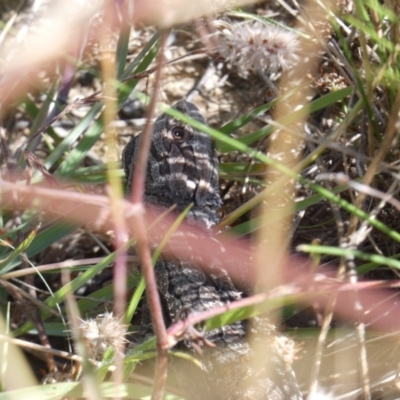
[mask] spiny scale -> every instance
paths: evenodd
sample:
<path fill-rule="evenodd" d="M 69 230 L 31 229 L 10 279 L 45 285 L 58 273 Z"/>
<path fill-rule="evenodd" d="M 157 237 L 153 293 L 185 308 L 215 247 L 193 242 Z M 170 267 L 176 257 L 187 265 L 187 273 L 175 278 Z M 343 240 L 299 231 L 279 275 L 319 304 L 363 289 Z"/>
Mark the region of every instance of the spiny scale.
<path fill-rule="evenodd" d="M 252 367 L 253 352 L 246 338 L 249 325 L 244 320 L 206 333 L 205 338 L 215 344 L 216 348 L 204 348 L 201 370 L 191 362 L 178 366 L 176 361 L 171 364 L 178 370 L 179 381 L 187 399 L 196 400 L 211 399 L 238 400 L 246 399 L 297 400 L 302 398 L 292 370 L 285 360 L 281 347 L 286 338 L 274 333 L 274 326 L 264 319 L 258 318 L 252 321 L 252 332 L 257 331 L 257 340 L 262 340 L 272 371 L 265 372 L 262 368 L 255 371 Z M 179 212 L 192 202 L 194 205 L 187 216 L 205 229 L 205 236 L 208 229 L 218 222 L 218 209 L 221 203 L 219 195 L 218 174 L 218 161 L 211 137 L 163 113 L 155 122 L 152 138 L 145 188 L 145 202 L 167 207 L 176 204 Z M 209 266 L 211 272 L 207 275 L 197 266 L 201 264 L 199 257 L 193 256 L 188 260 L 180 260 L 176 257 L 160 258 L 155 267 L 155 271 L 166 324 L 170 326 L 183 310 L 198 312 L 215 308 L 242 298 L 243 294 L 236 288 L 227 273 L 217 262 Z M 137 158 L 140 137 L 136 137 L 129 142 L 123 153 L 123 163 L 127 180 L 127 193 L 130 194 L 134 165 Z M 180 101 L 173 108 L 205 124 L 206 122 L 196 106 L 186 101 Z M 153 334 L 149 310 L 145 303 L 140 331 L 137 336 L 143 340 Z M 181 348 L 194 352 L 191 342 L 185 341 L 177 345 Z M 181 245 L 190 248 L 183 237 Z M 197 240 L 201 247 L 201 237 Z"/>

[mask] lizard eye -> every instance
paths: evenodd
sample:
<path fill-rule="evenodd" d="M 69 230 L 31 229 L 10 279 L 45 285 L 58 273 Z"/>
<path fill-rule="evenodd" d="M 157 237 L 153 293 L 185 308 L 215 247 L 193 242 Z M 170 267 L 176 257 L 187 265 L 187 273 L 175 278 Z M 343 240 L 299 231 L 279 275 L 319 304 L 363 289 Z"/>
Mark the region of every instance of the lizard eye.
<path fill-rule="evenodd" d="M 172 128 L 172 134 L 175 139 L 180 140 L 184 138 L 184 128 L 179 126 Z"/>

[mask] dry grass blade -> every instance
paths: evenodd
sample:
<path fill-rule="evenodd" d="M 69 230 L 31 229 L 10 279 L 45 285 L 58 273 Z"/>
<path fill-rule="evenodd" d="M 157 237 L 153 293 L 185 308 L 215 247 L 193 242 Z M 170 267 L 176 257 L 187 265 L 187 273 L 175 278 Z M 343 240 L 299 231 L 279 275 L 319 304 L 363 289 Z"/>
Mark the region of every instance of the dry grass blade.
<path fill-rule="evenodd" d="M 168 33 L 166 30 L 162 35 L 162 39 L 159 60 L 159 67 L 156 72 L 155 83 L 146 124 L 140 143 L 140 153 L 135 170 L 135 174 L 133 178 L 131 199 L 133 206 L 140 211 L 134 216 L 134 221 L 137 228 L 137 236 L 138 248 L 141 261 L 143 274 L 146 284 L 147 289 L 146 293 L 149 305 L 153 325 L 157 340 L 157 361 L 155 373 L 155 383 L 152 395 L 152 400 L 161 400 L 163 397 L 167 375 L 168 350 L 168 340 L 159 296 L 155 276 L 153 269 L 152 260 L 150 249 L 150 241 L 147 232 L 143 212 L 144 207 L 143 202 L 143 197 L 145 182 L 152 129 L 152 116 L 154 112 L 159 90 L 161 79 L 163 59 Z"/>

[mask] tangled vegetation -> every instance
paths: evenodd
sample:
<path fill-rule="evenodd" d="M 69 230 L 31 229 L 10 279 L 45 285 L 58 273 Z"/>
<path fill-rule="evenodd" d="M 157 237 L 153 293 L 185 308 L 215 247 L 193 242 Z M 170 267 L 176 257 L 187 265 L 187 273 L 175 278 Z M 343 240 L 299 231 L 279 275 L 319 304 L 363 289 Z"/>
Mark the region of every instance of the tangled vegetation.
<path fill-rule="evenodd" d="M 128 344 L 136 329 L 145 282 L 139 272 L 135 244 L 144 237 L 158 243 L 152 259 L 156 260 L 170 232 L 143 229 L 140 197 L 132 203 L 124 199 L 124 176 L 120 163 L 122 150 L 131 137 L 145 130 L 147 122 L 183 97 L 197 105 L 209 121 L 209 127 L 176 114 L 187 123 L 212 135 L 219 155 L 222 199 L 221 222 L 214 234 L 239 261 L 231 274 L 240 274 L 241 256 L 250 254 L 255 268 L 246 273 L 245 282 L 255 294 L 227 311 L 198 317 L 193 323 L 204 323 L 208 329 L 269 311 L 282 331 L 298 343 L 293 362 L 303 395 L 340 399 L 394 399 L 399 397 L 398 302 L 398 278 L 400 246 L 399 222 L 400 32 L 400 8 L 395 1 L 362 0 L 249 2 L 203 1 L 197 6 L 180 1 L 23 1 L 1 1 L 0 156 L 0 292 L 2 312 L 0 342 L 1 388 L 0 399 L 19 398 L 161 398 L 164 388 L 145 367 L 161 368 L 155 360 L 161 346 L 153 339 L 134 349 Z M 182 398 L 171 380 L 166 383 L 164 399 Z M 165 332 L 174 343 L 176 327 Z M 180 229 L 181 215 L 170 229 Z M 207 240 L 198 244 L 206 250 Z"/>

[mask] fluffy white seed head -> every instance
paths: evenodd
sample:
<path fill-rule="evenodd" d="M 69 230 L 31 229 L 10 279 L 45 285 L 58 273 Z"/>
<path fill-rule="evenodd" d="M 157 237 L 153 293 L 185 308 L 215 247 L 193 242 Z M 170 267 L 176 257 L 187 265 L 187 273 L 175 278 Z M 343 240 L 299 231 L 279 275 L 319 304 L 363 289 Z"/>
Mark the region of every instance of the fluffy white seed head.
<path fill-rule="evenodd" d="M 126 326 L 122 324 L 120 320 L 114 317 L 112 313 L 105 313 L 97 316 L 96 318 L 87 320 L 82 320 L 79 327 L 85 342 L 90 358 L 100 362 L 103 358 L 107 348 L 111 347 L 116 352 L 122 350 L 126 342 L 125 336 L 127 332 Z"/>
<path fill-rule="evenodd" d="M 297 35 L 293 32 L 275 25 L 267 25 L 260 22 L 247 21 L 236 23 L 228 23 L 222 22 L 216 23 L 220 30 L 216 35 L 215 41 L 216 45 L 215 52 L 238 69 L 242 74 L 251 69 L 267 73 L 275 73 L 291 69 L 298 62 L 300 45 Z"/>

